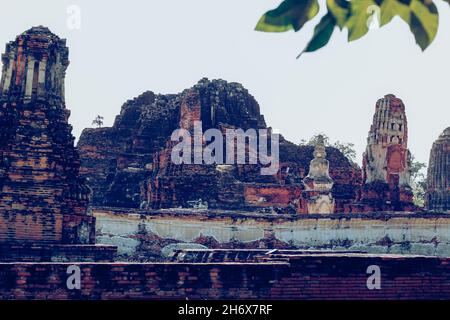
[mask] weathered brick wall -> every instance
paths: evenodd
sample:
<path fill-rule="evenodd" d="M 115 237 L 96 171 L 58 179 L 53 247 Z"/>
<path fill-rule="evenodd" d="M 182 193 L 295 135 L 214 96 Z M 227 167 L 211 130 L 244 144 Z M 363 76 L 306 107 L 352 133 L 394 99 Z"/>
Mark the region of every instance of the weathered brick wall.
<path fill-rule="evenodd" d="M 107 262 L 113 261 L 116 251 L 116 247 L 104 245 L 74 245 L 46 244 L 42 245 L 19 243 L 13 244 L 0 244 L 0 260 L 2 263 L 7 262 L 70 262 L 68 261 L 98 262 L 102 261 Z"/>
<path fill-rule="evenodd" d="M 0 211 L 0 244 L 17 243 L 79 243 L 83 244 L 93 243 L 95 238 L 95 229 L 90 226 L 95 226 L 95 217 L 90 216 L 66 215 L 55 213 L 43 213 L 39 212 L 35 213 L 26 211 L 22 212 L 14 211 Z"/>
<path fill-rule="evenodd" d="M 62 242 L 62 229 L 63 219 L 62 215 L 54 214 L 36 214 L 16 212 L 4 212 L 0 212 L 0 243 L 4 243 L 16 241 L 53 243 Z"/>
<path fill-rule="evenodd" d="M 291 215 L 212 210 L 180 210 L 174 209 L 147 211 L 105 208 L 94 208 L 93 212 L 97 219 L 97 243 L 117 245 L 119 255 L 128 260 L 146 261 L 160 258 L 162 248 L 173 243 L 195 243 L 204 245 L 209 248 L 256 248 L 353 250 L 374 253 L 388 253 L 450 256 L 450 215 L 431 213 L 394 213 L 307 215 L 301 214 Z"/>
<path fill-rule="evenodd" d="M 261 207 L 272 207 L 281 206 L 285 207 L 297 200 L 301 197 L 301 193 L 302 189 L 298 186 L 264 185 L 258 185 L 246 184 L 244 187 L 244 193 L 245 201 L 247 205 L 253 205 Z"/>
<path fill-rule="evenodd" d="M 81 263 L 81 290 L 69 290 L 66 285 L 68 264 L 60 263 L 0 263 L 0 299 L 7 299 L 187 299 L 387 299 L 450 299 L 450 258 L 442 258 L 352 255 L 315 255 L 293 257 L 288 262 L 191 264 L 173 263 L 147 263 L 143 264 L 117 263 Z M 371 265 L 378 265 L 381 271 L 381 290 L 368 290 L 367 285 L 367 268 Z"/>

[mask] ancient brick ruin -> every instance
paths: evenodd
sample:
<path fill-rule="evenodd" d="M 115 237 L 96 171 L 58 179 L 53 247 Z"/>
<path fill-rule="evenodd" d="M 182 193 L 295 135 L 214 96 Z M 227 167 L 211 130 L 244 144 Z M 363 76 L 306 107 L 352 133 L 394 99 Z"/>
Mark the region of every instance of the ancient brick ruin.
<path fill-rule="evenodd" d="M 326 184 L 328 190 L 319 191 L 321 199 L 328 199 L 328 205 L 312 209 L 310 199 L 319 196 L 318 189 L 309 183 L 310 163 L 313 159 L 314 146 L 298 146 L 280 137 L 280 170 L 274 175 L 264 176 L 260 174 L 260 165 L 173 164 L 171 154 L 174 144 L 169 137 L 175 129 L 182 128 L 192 132 L 196 121 L 201 121 L 203 131 L 214 127 L 224 133 L 228 128 L 255 129 L 267 128 L 264 118 L 260 113 L 258 103 L 241 85 L 224 81 L 202 79 L 197 85 L 176 95 L 157 95 L 147 92 L 124 105 L 112 128 L 85 129 L 78 145 L 82 161 L 82 173 L 94 191 L 94 205 L 133 208 L 211 208 L 304 213 L 321 211 L 332 212 L 415 211 L 410 179 L 410 154 L 407 147 L 408 135 L 407 122 L 404 103 L 393 95 L 387 95 L 378 101 L 363 160 L 362 172 L 335 148 L 326 148 L 327 159 L 316 159 L 315 163 L 326 163 L 329 167 L 329 177 L 332 181 Z M 324 179 L 328 175 L 324 166 Z"/>
<path fill-rule="evenodd" d="M 411 157 L 407 146 L 408 138 L 408 131 L 405 107 L 401 99 L 390 94 L 377 101 L 375 112 L 367 141 L 367 147 L 363 157 L 363 182 L 360 195 L 357 204 L 350 206 L 351 211 L 362 212 L 387 211 L 412 211 L 416 209 L 413 203 L 413 195 L 411 187 L 410 174 Z"/>
<path fill-rule="evenodd" d="M 82 175 L 87 178 L 94 192 L 93 204 L 119 207 L 138 208 L 200 207 L 257 210 L 277 210 L 302 213 L 307 211 L 300 199 L 304 186 L 301 181 L 308 173 L 310 162 L 313 158 L 314 146 L 299 146 L 280 137 L 280 170 L 276 175 L 264 176 L 260 175 L 260 165 L 198 165 L 194 164 L 173 165 L 169 159 L 173 145 L 170 139 L 171 132 L 178 128 L 192 129 L 193 121 L 202 120 L 203 131 L 214 127 L 224 132 L 227 128 L 256 129 L 267 128 L 264 118 L 260 113 L 258 102 L 239 84 L 218 80 L 202 79 L 197 85 L 176 95 L 158 95 L 148 92 L 124 104 L 112 128 L 85 129 L 82 134 L 78 146 L 82 162 Z M 345 204 L 350 204 L 356 197 L 361 178 L 361 171 L 336 149 L 326 147 L 330 164 L 330 175 L 334 181 L 332 192 L 337 212 L 343 212 Z"/>
<path fill-rule="evenodd" d="M 2 57 L 3 67 L 0 89 L 0 241 L 2 245 L 9 244 L 56 245 L 79 244 L 93 244 L 95 240 L 95 218 L 87 213 L 90 189 L 79 175 L 80 160 L 74 145 L 74 138 L 71 133 L 72 128 L 68 123 L 70 112 L 65 108 L 64 91 L 64 80 L 66 68 L 69 64 L 68 49 L 64 40 L 59 38 L 44 27 L 35 27 L 18 36 L 16 40 L 7 44 L 5 53 Z"/>
<path fill-rule="evenodd" d="M 66 43 L 44 27 L 34 27 L 6 46 L 0 88 L 0 299 L 243 299 L 362 299 L 450 298 L 449 241 L 450 216 L 442 211 L 448 210 L 448 127 L 433 145 L 428 176 L 427 207 L 440 212 L 417 212 L 411 200 L 405 107 L 400 99 L 390 94 L 378 102 L 368 141 L 362 171 L 335 148 L 325 147 L 321 138 L 316 146 L 299 146 L 280 137 L 280 169 L 273 175 L 260 175 L 260 164 L 172 164 L 171 154 L 174 144 L 170 138 L 174 129 L 183 128 L 192 131 L 195 121 L 201 121 L 203 130 L 215 128 L 223 133 L 227 128 L 267 129 L 257 101 L 240 84 L 203 79 L 195 86 L 178 94 L 160 95 L 149 92 L 125 103 L 112 128 L 84 129 L 76 151 L 64 99 L 64 76 L 69 63 Z M 367 265 L 379 265 L 383 271 L 383 290 L 367 290 Z M 83 290 L 72 290 L 66 285 L 68 265 L 80 266 Z M 188 248 L 193 245 L 209 249 L 177 250 L 169 263 L 160 256 L 170 245 Z M 111 263 L 116 252 L 116 246 L 94 245 L 95 241 L 118 246 L 121 262 Z M 416 212 L 379 212 L 409 210 Z"/>
<path fill-rule="evenodd" d="M 446 212 L 450 210 L 450 163 L 450 127 L 447 127 L 433 144 L 430 154 L 427 177 L 427 190 L 425 198 L 425 205 L 428 210 L 433 210 Z"/>

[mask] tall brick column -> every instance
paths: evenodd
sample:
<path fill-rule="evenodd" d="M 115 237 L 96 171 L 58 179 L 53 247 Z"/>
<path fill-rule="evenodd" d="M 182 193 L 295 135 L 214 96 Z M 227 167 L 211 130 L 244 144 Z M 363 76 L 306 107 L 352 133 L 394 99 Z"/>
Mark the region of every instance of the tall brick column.
<path fill-rule="evenodd" d="M 396 211 L 412 211 L 417 210 L 413 203 L 413 197 L 410 174 L 411 158 L 408 148 L 408 129 L 404 102 L 391 93 L 377 101 L 372 124 L 368 135 L 366 151 L 363 155 L 363 181 L 360 194 L 356 203 L 346 207 L 346 211 L 355 212 Z"/>

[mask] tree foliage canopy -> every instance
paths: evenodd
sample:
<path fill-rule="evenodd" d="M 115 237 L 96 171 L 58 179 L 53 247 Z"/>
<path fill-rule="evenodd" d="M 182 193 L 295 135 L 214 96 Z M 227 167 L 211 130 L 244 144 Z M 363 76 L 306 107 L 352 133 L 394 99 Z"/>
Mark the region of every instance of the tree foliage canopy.
<path fill-rule="evenodd" d="M 305 52 L 313 52 L 325 46 L 329 41 L 336 27 L 341 30 L 348 29 L 348 41 L 353 41 L 359 39 L 368 33 L 371 22 L 377 15 L 381 27 L 391 22 L 394 17 L 398 16 L 409 25 L 410 29 L 414 36 L 417 43 L 423 51 L 431 44 L 437 33 L 439 22 L 439 14 L 435 2 L 444 1 L 450 4 L 450 0 L 330 0 L 326 0 L 326 13 L 315 27 L 313 37 L 299 56 Z M 283 32 L 291 30 L 298 31 L 309 21 L 316 17 L 319 12 L 319 0 L 283 0 L 278 7 L 265 13 L 260 19 L 256 27 L 256 31 L 271 32 Z"/>
<path fill-rule="evenodd" d="M 427 166 L 426 164 L 416 160 L 414 156 L 411 153 L 410 164 L 410 169 L 411 177 L 412 189 L 414 196 L 413 201 L 414 199 L 414 204 L 420 207 L 424 207 L 426 189 L 427 189 L 426 179 L 425 175 L 423 171 Z"/>
<path fill-rule="evenodd" d="M 96 125 L 99 128 L 103 126 L 103 122 L 104 118 L 103 116 L 97 115 L 97 117 L 92 121 L 92 125 Z"/>

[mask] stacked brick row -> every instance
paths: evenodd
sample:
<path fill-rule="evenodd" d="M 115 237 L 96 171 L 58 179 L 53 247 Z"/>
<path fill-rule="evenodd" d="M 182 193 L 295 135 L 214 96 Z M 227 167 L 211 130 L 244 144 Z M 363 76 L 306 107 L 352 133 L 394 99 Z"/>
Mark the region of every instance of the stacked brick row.
<path fill-rule="evenodd" d="M 277 261 L 258 262 L 196 263 L 154 263 L 136 264 L 130 263 L 98 264 L 84 263 L 79 264 L 81 271 L 81 290 L 71 290 L 67 288 L 67 269 L 71 264 L 55 263 L 25 264 L 0 264 L 0 299 L 7 299 L 200 299 L 393 299 L 397 300 L 412 299 L 450 299 L 450 267 L 449 258 L 384 256 L 377 257 L 360 254 L 296 255 L 291 254 L 280 261 L 281 257 L 277 257 Z M 380 270 L 380 289 L 371 289 L 367 286 L 369 275 L 367 270 L 370 265 L 378 266 Z"/>

